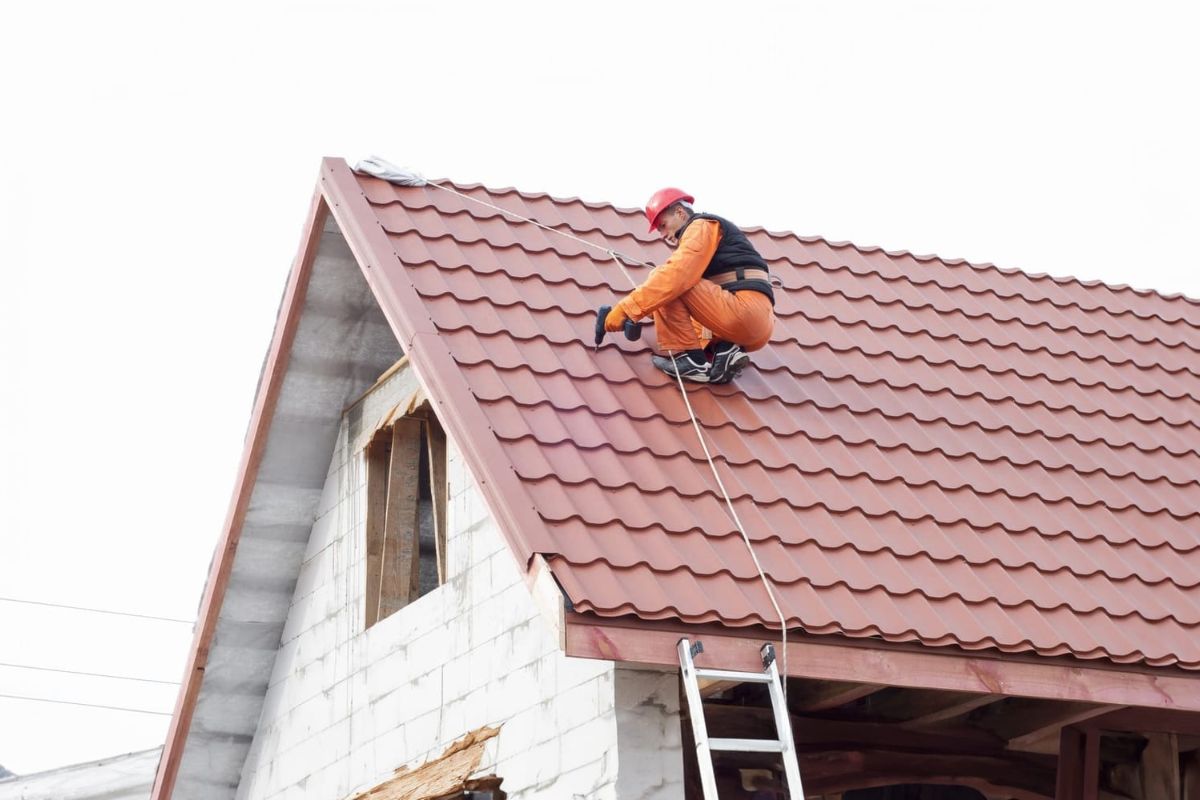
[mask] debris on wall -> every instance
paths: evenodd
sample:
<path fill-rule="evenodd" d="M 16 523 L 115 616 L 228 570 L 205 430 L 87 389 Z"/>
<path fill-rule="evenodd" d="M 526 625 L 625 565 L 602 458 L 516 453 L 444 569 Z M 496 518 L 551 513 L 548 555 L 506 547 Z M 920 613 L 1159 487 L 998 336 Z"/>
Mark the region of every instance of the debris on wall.
<path fill-rule="evenodd" d="M 350 800 L 437 800 L 469 789 L 498 788 L 500 781 L 493 776 L 472 780 L 471 776 L 478 768 L 487 742 L 499 733 L 499 727 L 483 727 L 469 733 L 449 746 L 440 757 L 415 768 L 400 767 L 393 777 L 365 792 L 356 795 Z"/>

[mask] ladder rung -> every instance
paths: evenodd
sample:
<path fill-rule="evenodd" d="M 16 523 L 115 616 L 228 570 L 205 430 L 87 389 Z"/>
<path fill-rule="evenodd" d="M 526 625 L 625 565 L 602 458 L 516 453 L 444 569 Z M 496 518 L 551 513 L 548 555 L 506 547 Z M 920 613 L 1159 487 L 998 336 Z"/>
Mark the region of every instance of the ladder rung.
<path fill-rule="evenodd" d="M 759 752 L 774 753 L 783 752 L 783 744 L 778 740 L 710 738 L 709 743 L 710 750 L 717 751 Z"/>
<path fill-rule="evenodd" d="M 772 682 L 769 673 L 742 672 L 716 669 L 707 669 L 697 668 L 695 672 L 698 679 L 705 680 L 712 680 L 768 684 Z"/>

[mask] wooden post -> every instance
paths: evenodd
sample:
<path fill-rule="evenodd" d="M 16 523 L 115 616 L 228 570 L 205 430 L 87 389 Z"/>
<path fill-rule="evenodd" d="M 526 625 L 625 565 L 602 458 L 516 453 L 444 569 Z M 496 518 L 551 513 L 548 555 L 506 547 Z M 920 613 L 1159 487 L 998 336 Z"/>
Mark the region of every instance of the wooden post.
<path fill-rule="evenodd" d="M 393 424 L 391 457 L 389 467 L 384 544 L 379 596 L 379 619 L 384 618 L 413 600 L 419 591 L 418 504 L 419 463 L 421 440 L 421 420 L 409 417 L 401 417 Z"/>
<path fill-rule="evenodd" d="M 387 444 L 381 439 L 375 439 L 368 444 L 365 453 L 365 463 L 367 476 L 366 531 L 366 571 L 364 617 L 364 629 L 372 626 L 379 618 L 379 593 L 382 569 L 387 491 L 388 459 Z"/>
<path fill-rule="evenodd" d="M 1200 750 L 1192 753 L 1183 767 L 1183 800 L 1200 800 Z"/>
<path fill-rule="evenodd" d="M 1055 800 L 1098 800 L 1100 763 L 1099 754 L 1099 732 L 1068 726 L 1062 728 L 1060 732 L 1056 791 Z"/>
<path fill-rule="evenodd" d="M 431 410 L 426 417 L 426 438 L 428 455 L 431 503 L 433 511 L 436 560 L 439 586 L 446 582 L 446 550 L 448 493 L 447 478 L 447 442 L 445 434 Z"/>
<path fill-rule="evenodd" d="M 1098 796 L 1101 764 L 1099 755 L 1100 733 L 1095 730 L 1084 730 L 1083 738 L 1082 800 L 1097 800 Z"/>
<path fill-rule="evenodd" d="M 1178 735 L 1170 733 L 1146 733 L 1148 743 L 1141 756 L 1141 772 L 1143 796 L 1147 798 L 1160 798 L 1164 800 L 1178 800 L 1181 796 Z"/>

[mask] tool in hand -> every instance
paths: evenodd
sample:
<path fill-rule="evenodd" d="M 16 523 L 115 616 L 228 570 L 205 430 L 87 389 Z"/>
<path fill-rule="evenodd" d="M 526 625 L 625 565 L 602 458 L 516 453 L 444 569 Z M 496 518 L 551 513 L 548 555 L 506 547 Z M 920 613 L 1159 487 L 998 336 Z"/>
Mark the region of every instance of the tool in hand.
<path fill-rule="evenodd" d="M 597 312 L 597 316 L 595 328 L 595 345 L 597 350 L 602 342 L 606 332 L 604 323 L 607 316 L 611 310 L 613 306 L 606 305 L 599 308 Z M 623 331 L 626 338 L 631 341 L 638 341 L 641 337 L 641 331 L 642 325 L 626 318 L 623 327 Z"/>

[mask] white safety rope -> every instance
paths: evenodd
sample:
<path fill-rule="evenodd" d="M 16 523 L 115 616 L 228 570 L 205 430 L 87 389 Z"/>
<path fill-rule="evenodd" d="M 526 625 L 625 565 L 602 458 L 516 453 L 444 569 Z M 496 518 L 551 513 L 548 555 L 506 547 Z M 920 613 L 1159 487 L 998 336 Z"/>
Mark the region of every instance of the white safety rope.
<path fill-rule="evenodd" d="M 674 351 L 668 351 L 683 399 L 696 433 L 717 485 L 723 496 L 730 514 L 744 542 L 766 591 L 774 610 L 780 620 L 783 676 L 782 687 L 785 700 L 787 696 L 787 666 L 788 662 L 787 643 L 787 628 L 785 619 L 769 580 L 758 559 L 752 544 L 720 476 L 692 407 L 676 363 Z"/>
<path fill-rule="evenodd" d="M 434 181 L 424 180 L 424 185 L 432 186 L 455 195 L 461 198 L 499 212 L 517 220 L 534 225 L 542 229 L 565 237 L 583 245 L 600 251 L 612 257 L 621 268 L 626 277 L 630 280 L 633 286 L 637 286 L 624 266 L 623 261 L 649 267 L 654 265 L 631 258 L 611 248 L 607 248 L 582 238 L 572 233 L 549 226 L 531 218 L 525 217 L 509 210 L 480 199 L 472 197 L 451 187 Z"/>
<path fill-rule="evenodd" d="M 756 554 L 750 539 L 739 517 L 717 469 L 694 411 L 676 364 L 674 351 L 668 351 L 685 406 L 714 478 L 727 506 L 729 513 L 743 540 L 779 621 L 781 634 L 783 678 L 782 687 L 786 702 L 788 669 L 787 624 L 770 582 Z M 446 185 L 425 179 L 414 172 L 409 185 L 427 185 L 455 195 L 463 199 L 491 209 L 519 221 L 534 225 L 546 231 L 565 237 L 585 246 L 603 252 L 611 257 L 635 289 L 638 285 L 626 268 L 623 261 L 649 267 L 654 265 L 624 256 L 614 249 L 604 247 L 563 230 L 554 228 L 491 203 L 471 196 Z"/>

